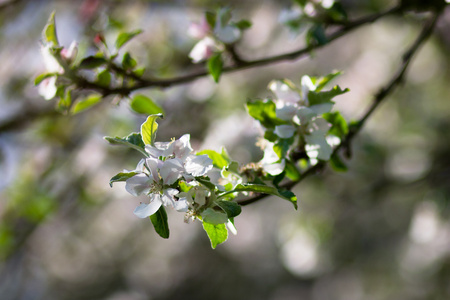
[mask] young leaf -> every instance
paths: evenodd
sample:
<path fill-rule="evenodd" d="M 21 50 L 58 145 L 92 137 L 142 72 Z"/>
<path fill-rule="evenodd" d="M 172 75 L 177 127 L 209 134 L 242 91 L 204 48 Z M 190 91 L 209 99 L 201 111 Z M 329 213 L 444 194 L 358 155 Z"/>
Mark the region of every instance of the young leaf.
<path fill-rule="evenodd" d="M 316 86 L 316 90 L 314 91 L 318 92 L 322 90 L 324 86 L 338 76 L 342 74 L 341 72 L 335 72 L 322 77 L 316 79 L 318 80 L 313 81 Z"/>
<path fill-rule="evenodd" d="M 272 129 L 276 127 L 274 126 L 285 124 L 286 122 L 282 120 L 277 118 L 276 113 L 276 108 L 275 103 L 271 100 L 259 100 L 247 103 L 247 109 L 249 114 L 255 119 L 259 121 L 265 128 Z"/>
<path fill-rule="evenodd" d="M 55 76 L 58 74 L 54 73 L 45 73 L 38 75 L 35 79 L 34 84 L 35 86 L 38 85 L 44 80 L 53 76 Z"/>
<path fill-rule="evenodd" d="M 133 58 L 132 57 L 129 52 L 126 52 L 123 57 L 122 61 L 122 65 L 125 70 L 130 70 L 134 69 L 137 65 L 137 63 L 135 59 Z"/>
<path fill-rule="evenodd" d="M 169 230 L 167 214 L 163 205 L 161 205 L 161 206 L 157 212 L 150 216 L 150 219 L 155 229 L 155 230 L 161 237 L 166 239 L 169 238 L 170 231 Z"/>
<path fill-rule="evenodd" d="M 43 33 L 43 39 L 45 43 L 49 43 L 55 45 L 53 46 L 58 46 L 59 44 L 57 37 L 56 31 L 55 18 L 55 12 L 53 12 L 50 16 L 44 29 L 42 35 Z"/>
<path fill-rule="evenodd" d="M 224 155 L 224 152 L 221 154 L 213 150 L 203 150 L 199 152 L 198 151 L 197 155 L 202 155 L 206 154 L 212 161 L 213 159 L 213 166 L 219 169 L 221 169 L 224 167 L 228 166 L 228 165 L 230 161 L 228 157 L 229 156 Z"/>
<path fill-rule="evenodd" d="M 334 153 L 331 157 L 330 160 L 330 164 L 333 169 L 334 170 L 338 172 L 344 172 L 348 171 L 348 169 L 344 162 L 341 159 L 338 154 Z"/>
<path fill-rule="evenodd" d="M 277 189 L 277 188 L 265 185 L 257 184 L 240 184 L 235 187 L 234 191 L 246 191 L 274 195 L 289 201 L 294 205 L 295 209 L 297 209 L 297 197 L 292 192 L 288 191 L 282 191 Z"/>
<path fill-rule="evenodd" d="M 88 109 L 100 102 L 102 98 L 102 95 L 96 94 L 92 94 L 86 98 L 79 101 L 73 106 L 71 112 L 72 114 L 76 114 Z"/>
<path fill-rule="evenodd" d="M 349 91 L 349 89 L 347 88 L 343 90 L 338 86 L 334 86 L 331 90 L 322 92 L 319 92 L 309 91 L 308 95 L 308 99 L 310 104 L 310 106 L 327 103 L 334 103 L 334 102 L 330 100 L 337 96 L 345 93 Z"/>
<path fill-rule="evenodd" d="M 208 11 L 206 12 L 205 13 L 205 18 L 207 22 L 210 27 L 210 28 L 214 28 L 216 23 L 216 14 L 217 13 Z"/>
<path fill-rule="evenodd" d="M 252 25 L 252 23 L 250 21 L 246 20 L 241 20 L 237 22 L 234 25 L 240 29 L 241 30 L 245 30 L 251 27 Z"/>
<path fill-rule="evenodd" d="M 219 81 L 223 68 L 223 62 L 222 58 L 221 53 L 218 53 L 209 58 L 207 64 L 208 69 L 213 78 L 216 83 Z"/>
<path fill-rule="evenodd" d="M 109 183 L 112 188 L 114 182 L 126 181 L 128 179 L 139 173 L 136 172 L 121 172 L 117 174 L 110 179 L 110 183 Z"/>
<path fill-rule="evenodd" d="M 107 64 L 108 61 L 103 57 L 95 56 L 88 56 L 81 61 L 79 67 L 81 69 L 93 69 L 101 66 Z"/>
<path fill-rule="evenodd" d="M 201 216 L 204 222 L 215 225 L 222 224 L 227 222 L 228 218 L 227 214 L 221 209 L 220 210 L 216 210 L 212 208 L 208 208 L 202 212 Z"/>
<path fill-rule="evenodd" d="M 155 140 L 156 138 L 156 134 L 158 126 L 158 123 L 155 121 L 159 118 L 161 118 L 164 116 L 161 114 L 154 114 L 156 115 L 152 115 L 148 116 L 147 120 L 141 125 L 141 131 L 142 139 L 146 145 L 154 145 Z"/>
<path fill-rule="evenodd" d="M 212 248 L 215 249 L 217 245 L 222 243 L 226 241 L 228 237 L 228 232 L 225 224 L 221 224 L 215 225 L 209 223 L 203 222 L 203 227 L 207 234 L 210 240 Z"/>
<path fill-rule="evenodd" d="M 233 218 L 237 216 L 241 213 L 242 210 L 240 205 L 235 202 L 231 201 L 219 201 L 218 200 L 217 205 L 224 210 L 227 214 L 228 218 Z"/>
<path fill-rule="evenodd" d="M 111 79 L 111 75 L 107 69 L 105 69 L 98 74 L 97 79 L 97 83 L 102 86 L 107 87 L 109 86 Z"/>
<path fill-rule="evenodd" d="M 118 51 L 122 46 L 133 38 L 143 32 L 140 30 L 141 29 L 129 32 L 124 32 L 120 33 L 115 43 L 115 46 Z"/>
<path fill-rule="evenodd" d="M 348 133 L 349 130 L 348 125 L 344 117 L 338 112 L 334 112 L 330 113 L 327 113 L 323 114 L 323 118 L 327 121 L 332 124 L 332 126 L 329 131 L 328 133 L 336 136 L 340 138 L 341 138 L 345 137 Z"/>
<path fill-rule="evenodd" d="M 131 98 L 130 106 L 135 112 L 148 115 L 159 114 L 164 114 L 164 112 L 162 108 L 151 100 L 151 99 L 141 94 L 140 94 L 133 96 L 132 100 Z"/>
<path fill-rule="evenodd" d="M 126 137 L 122 138 L 116 137 L 104 137 L 105 140 L 114 145 L 123 145 L 134 149 L 140 152 L 146 156 L 148 156 L 148 155 L 145 151 L 145 145 L 142 139 L 142 137 L 140 133 L 132 133 Z"/>
<path fill-rule="evenodd" d="M 317 24 L 310 28 L 307 33 L 306 37 L 306 41 L 308 45 L 315 45 L 313 44 L 322 45 L 328 43 L 328 39 L 326 36 L 324 28 L 321 24 Z"/>

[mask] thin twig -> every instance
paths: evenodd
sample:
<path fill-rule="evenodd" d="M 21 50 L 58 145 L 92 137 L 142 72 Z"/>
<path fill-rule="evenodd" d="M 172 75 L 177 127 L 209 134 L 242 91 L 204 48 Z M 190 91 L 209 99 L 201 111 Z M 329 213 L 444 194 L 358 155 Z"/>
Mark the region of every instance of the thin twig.
<path fill-rule="evenodd" d="M 418 50 L 431 35 L 441 13 L 436 13 L 423 28 L 422 30 L 410 48 L 402 55 L 402 62 L 398 70 L 388 83 L 375 95 L 373 100 L 367 111 L 355 125 L 351 127 L 351 129 L 341 144 L 334 149 L 333 154 L 336 154 L 340 149 L 349 147 L 352 140 L 361 129 L 367 120 L 373 113 L 383 100 L 385 100 L 403 80 L 414 55 L 416 54 Z M 298 180 L 294 181 L 289 181 L 281 185 L 281 187 L 289 190 L 306 178 L 320 171 L 327 164 L 322 161 L 314 166 L 306 170 Z M 258 195 L 246 198 L 237 202 L 242 206 L 247 205 L 270 196 L 266 194 L 258 194 Z"/>

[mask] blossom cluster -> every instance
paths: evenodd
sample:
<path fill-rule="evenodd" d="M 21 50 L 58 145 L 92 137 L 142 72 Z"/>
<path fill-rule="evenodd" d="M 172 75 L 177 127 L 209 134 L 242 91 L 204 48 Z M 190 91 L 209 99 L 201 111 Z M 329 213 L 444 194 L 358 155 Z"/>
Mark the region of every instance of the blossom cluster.
<path fill-rule="evenodd" d="M 134 196 L 147 195 L 150 199 L 149 203 L 142 203 L 135 209 L 134 214 L 141 218 L 146 218 L 154 214 L 163 205 L 167 207 L 171 207 L 181 212 L 188 212 L 189 209 L 195 209 L 206 204 L 205 197 L 207 193 L 207 189 L 203 187 L 196 181 L 196 177 L 203 176 L 213 168 L 212 161 L 207 155 L 193 155 L 193 150 L 190 144 L 190 136 L 186 134 L 179 139 L 168 142 L 157 142 L 152 145 L 146 145 L 145 150 L 150 157 L 141 160 L 134 171 L 135 175 L 126 180 L 126 190 Z M 195 186 L 196 194 L 194 200 L 189 193 L 180 193 L 177 181 L 183 180 L 191 186 Z"/>

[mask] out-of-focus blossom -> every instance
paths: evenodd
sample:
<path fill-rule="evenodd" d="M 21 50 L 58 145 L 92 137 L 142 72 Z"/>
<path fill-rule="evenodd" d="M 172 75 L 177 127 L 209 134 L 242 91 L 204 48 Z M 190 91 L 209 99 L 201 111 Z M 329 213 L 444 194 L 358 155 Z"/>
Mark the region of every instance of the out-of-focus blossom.
<path fill-rule="evenodd" d="M 189 56 L 192 60 L 194 63 L 198 63 L 202 61 L 206 60 L 212 56 L 215 52 L 220 50 L 220 45 L 213 39 L 209 37 L 205 37 L 205 38 L 199 41 L 194 47 L 189 54 Z"/>

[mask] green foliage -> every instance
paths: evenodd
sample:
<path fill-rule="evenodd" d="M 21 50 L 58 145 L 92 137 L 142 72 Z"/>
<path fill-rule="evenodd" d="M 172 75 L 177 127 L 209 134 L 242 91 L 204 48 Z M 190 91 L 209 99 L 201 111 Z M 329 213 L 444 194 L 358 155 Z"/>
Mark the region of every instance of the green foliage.
<path fill-rule="evenodd" d="M 132 70 L 137 66 L 137 62 L 136 61 L 131 55 L 129 52 L 126 52 L 123 57 L 122 62 L 122 67 L 126 70 Z"/>
<path fill-rule="evenodd" d="M 155 230 L 161 237 L 166 239 L 169 238 L 170 232 L 169 230 L 168 219 L 166 211 L 163 205 L 161 205 L 157 212 L 150 216 L 150 219 L 153 225 Z"/>
<path fill-rule="evenodd" d="M 158 124 L 156 120 L 163 117 L 163 115 L 161 114 L 155 114 L 157 115 L 152 115 L 148 116 L 147 120 L 141 125 L 141 134 L 143 142 L 147 145 L 154 145 L 155 140 L 156 138 L 156 134 L 158 126 Z"/>
<path fill-rule="evenodd" d="M 50 44 L 54 46 L 58 46 L 59 44 L 57 37 L 55 22 L 55 12 L 52 12 L 43 31 L 43 35 L 42 37 L 44 42 Z"/>
<path fill-rule="evenodd" d="M 218 200 L 217 205 L 225 211 L 228 217 L 229 218 L 233 218 L 237 216 L 241 213 L 242 210 L 240 205 L 235 202 L 231 201 L 219 201 Z"/>
<path fill-rule="evenodd" d="M 103 66 L 108 64 L 108 60 L 102 56 L 96 56 L 89 56 L 81 60 L 79 67 L 81 69 L 94 69 L 98 67 Z"/>
<path fill-rule="evenodd" d="M 255 119 L 259 121 L 266 128 L 271 129 L 275 128 L 275 126 L 279 125 L 286 124 L 286 122 L 282 120 L 277 118 L 276 113 L 276 107 L 275 103 L 271 100 L 258 100 L 253 102 L 247 102 L 247 109 L 249 114 Z"/>
<path fill-rule="evenodd" d="M 316 88 L 315 92 L 319 92 L 330 82 L 335 78 L 343 73 L 338 71 L 336 72 L 334 72 L 322 77 L 317 78 L 313 77 L 311 77 L 312 82 L 313 82 L 316 87 Z"/>
<path fill-rule="evenodd" d="M 207 65 L 209 73 L 211 74 L 213 78 L 216 83 L 219 82 L 220 77 L 222 73 L 223 67 L 223 62 L 221 53 L 219 53 L 212 56 L 208 59 Z"/>
<path fill-rule="evenodd" d="M 135 37 L 141 33 L 142 33 L 142 30 L 138 29 L 130 32 L 123 32 L 119 34 L 115 42 L 115 46 L 118 51 L 122 46 Z"/>
<path fill-rule="evenodd" d="M 212 208 L 208 208 L 202 212 L 201 216 L 204 222 L 215 225 L 222 224 L 227 222 L 228 218 L 227 214 L 220 208 L 216 209 Z"/>
<path fill-rule="evenodd" d="M 329 131 L 329 135 L 330 134 L 334 135 L 342 139 L 343 138 L 347 135 L 349 130 L 348 125 L 346 121 L 342 115 L 338 112 L 334 112 L 328 113 L 323 114 L 323 118 L 333 125 L 332 126 Z"/>
<path fill-rule="evenodd" d="M 35 78 L 34 83 L 34 85 L 38 85 L 43 81 L 46 79 L 57 75 L 56 73 L 44 73 L 39 75 Z"/>
<path fill-rule="evenodd" d="M 339 95 L 341 95 L 349 91 L 349 89 L 347 88 L 343 90 L 338 86 L 334 86 L 331 90 L 322 92 L 309 91 L 308 96 L 308 98 L 310 106 L 327 103 L 334 103 L 334 102 L 330 100 Z"/>
<path fill-rule="evenodd" d="M 134 176 L 138 174 L 137 172 L 120 172 L 111 178 L 109 183 L 112 188 L 114 182 L 116 182 L 125 181 Z"/>
<path fill-rule="evenodd" d="M 105 69 L 98 74 L 97 79 L 97 83 L 102 86 L 107 87 L 110 85 L 111 79 L 111 75 L 109 70 L 107 69 Z"/>
<path fill-rule="evenodd" d="M 333 169 L 334 170 L 338 172 L 344 172 L 348 171 L 348 167 L 346 165 L 341 159 L 337 153 L 333 153 L 331 157 L 330 158 L 330 164 Z"/>
<path fill-rule="evenodd" d="M 306 43 L 309 45 L 324 45 L 329 42 L 328 41 L 327 36 L 326 38 L 325 30 L 322 24 L 314 24 L 308 31 L 306 37 Z"/>
<path fill-rule="evenodd" d="M 277 196 L 284 199 L 290 201 L 294 206 L 296 210 L 297 208 L 297 199 L 295 195 L 291 192 L 289 191 L 282 191 L 274 187 L 258 184 L 240 184 L 235 187 L 234 191 L 239 192 L 251 192 L 268 194 Z"/>
<path fill-rule="evenodd" d="M 233 24 L 241 30 L 245 30 L 250 28 L 252 25 L 252 23 L 250 21 L 246 20 L 241 20 Z"/>
<path fill-rule="evenodd" d="M 85 98 L 80 100 L 72 107 L 71 112 L 72 114 L 76 114 L 86 110 L 92 107 L 101 101 L 102 97 L 102 95 L 98 94 L 92 94 Z"/>
<path fill-rule="evenodd" d="M 121 145 L 129 147 L 136 150 L 140 152 L 146 156 L 148 156 L 148 155 L 145 151 L 145 145 L 143 141 L 142 137 L 140 133 L 131 133 L 131 134 L 123 138 L 115 137 L 104 137 L 105 141 L 106 140 L 113 145 Z"/>
<path fill-rule="evenodd" d="M 213 166 L 216 168 L 221 169 L 225 167 L 227 167 L 230 162 L 230 160 L 227 153 L 226 153 L 225 149 L 222 149 L 222 153 L 219 153 L 213 150 L 203 150 L 197 153 L 197 155 L 202 155 L 206 154 L 213 162 Z"/>
<path fill-rule="evenodd" d="M 214 249 L 220 244 L 226 241 L 228 237 L 228 232 L 225 224 L 218 224 L 216 225 L 205 222 L 203 222 L 203 227 L 207 234 L 210 240 L 212 248 Z"/>
<path fill-rule="evenodd" d="M 130 105 L 131 109 L 138 113 L 143 114 L 149 115 L 164 114 L 164 110 L 152 100 L 146 96 L 141 94 L 138 94 L 133 96 L 130 102 Z"/>

